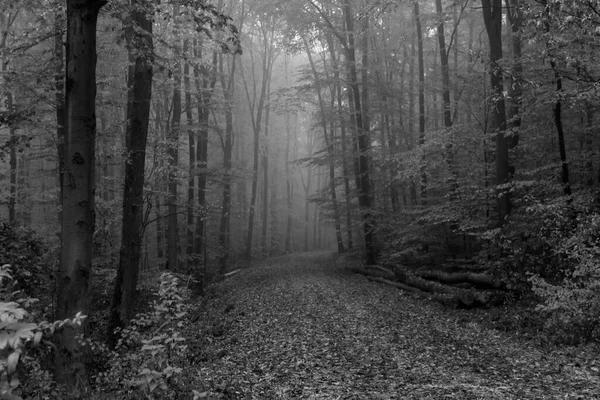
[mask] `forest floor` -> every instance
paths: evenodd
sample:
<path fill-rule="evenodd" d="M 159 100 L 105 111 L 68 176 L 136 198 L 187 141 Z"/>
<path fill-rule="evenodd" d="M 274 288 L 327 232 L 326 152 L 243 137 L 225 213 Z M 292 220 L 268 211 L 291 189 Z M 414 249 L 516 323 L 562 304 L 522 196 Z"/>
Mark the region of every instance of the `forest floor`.
<path fill-rule="evenodd" d="M 330 253 L 310 253 L 273 258 L 246 269 L 217 285 L 199 305 L 199 317 L 193 325 L 193 338 L 188 339 L 193 355 L 188 376 L 199 398 L 222 399 L 575 399 L 600 399 L 600 361 L 592 348 L 561 348 L 547 346 L 493 329 L 482 322 L 477 312 L 451 309 L 413 296 L 395 288 L 372 282 L 348 270 L 348 259 L 336 258 Z"/>

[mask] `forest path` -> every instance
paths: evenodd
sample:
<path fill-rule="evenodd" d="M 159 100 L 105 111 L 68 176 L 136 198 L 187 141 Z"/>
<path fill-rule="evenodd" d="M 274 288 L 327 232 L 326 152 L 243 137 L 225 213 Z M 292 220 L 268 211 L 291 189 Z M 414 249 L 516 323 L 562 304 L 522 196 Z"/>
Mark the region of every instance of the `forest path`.
<path fill-rule="evenodd" d="M 228 279 L 219 285 L 203 306 L 203 312 L 195 325 L 199 329 L 188 343 L 195 353 L 191 366 L 196 369 L 196 390 L 214 398 L 239 399 L 593 399 L 600 399 L 600 363 L 588 362 L 583 367 L 564 352 L 549 352 L 468 320 L 466 314 L 415 298 L 395 288 L 367 281 L 364 277 L 352 273 L 329 253 L 309 253 L 269 259 Z"/>

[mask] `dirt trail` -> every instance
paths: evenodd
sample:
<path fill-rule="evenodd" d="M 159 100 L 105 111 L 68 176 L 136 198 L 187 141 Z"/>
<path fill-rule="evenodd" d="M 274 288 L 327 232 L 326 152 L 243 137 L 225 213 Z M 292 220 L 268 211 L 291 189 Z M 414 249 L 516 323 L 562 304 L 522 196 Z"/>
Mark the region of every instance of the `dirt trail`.
<path fill-rule="evenodd" d="M 469 320 L 467 312 L 457 312 L 410 296 L 394 288 L 367 281 L 364 277 L 353 274 L 329 253 L 311 253 L 271 259 L 231 277 L 215 289 L 216 296 L 205 303 L 206 311 L 197 322 L 198 332 L 192 346 L 195 353 L 192 366 L 197 369 L 198 390 L 213 394 L 211 398 L 252 399 L 581 399 L 600 399 L 600 364 L 573 362 L 565 352 L 550 353 L 496 331 L 487 329 Z"/>

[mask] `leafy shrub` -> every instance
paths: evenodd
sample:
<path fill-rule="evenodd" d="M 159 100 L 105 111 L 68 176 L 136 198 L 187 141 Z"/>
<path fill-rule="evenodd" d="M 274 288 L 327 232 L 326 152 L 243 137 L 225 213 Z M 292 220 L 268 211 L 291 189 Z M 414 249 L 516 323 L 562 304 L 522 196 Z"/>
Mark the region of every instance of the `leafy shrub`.
<path fill-rule="evenodd" d="M 12 282 L 27 294 L 32 294 L 34 290 L 40 288 L 43 277 L 49 275 L 48 264 L 41 262 L 41 258 L 47 251 L 46 247 L 42 241 L 31 231 L 22 229 L 18 229 L 11 225 L 4 223 L 0 223 L 0 265 L 9 264 L 12 266 L 11 271 Z"/>
<path fill-rule="evenodd" d="M 511 290 L 521 296 L 534 296 L 539 303 L 538 308 L 545 320 L 545 331 L 550 333 L 554 341 L 571 344 L 594 339 L 598 332 L 600 313 L 600 231 L 600 216 L 590 195 L 582 192 L 568 202 L 562 197 L 546 203 L 531 197 L 524 198 L 520 208 L 513 213 L 508 224 L 501 229 L 490 230 L 484 238 L 489 243 L 481 255 L 482 259 L 487 257 L 487 263 L 498 271 Z"/>
<path fill-rule="evenodd" d="M 562 342 L 574 344 L 582 340 L 600 339 L 597 329 L 600 325 L 600 215 L 596 213 L 579 213 L 573 219 L 574 228 L 569 231 L 569 235 L 563 235 L 552 238 L 555 245 L 554 252 L 561 261 L 560 280 L 549 280 L 537 274 L 530 277 L 534 292 L 542 298 L 542 303 L 538 306 L 539 310 L 548 316 L 547 329 L 558 333 Z"/>
<path fill-rule="evenodd" d="M 27 298 L 16 298 L 20 293 L 14 289 L 10 265 L 6 264 L 0 267 L 0 293 L 2 297 L 0 304 L 0 398 L 14 400 L 21 399 L 19 391 L 20 387 L 19 372 L 16 368 L 21 364 L 28 372 L 28 386 L 38 385 L 47 389 L 51 384 L 51 380 L 48 374 L 41 369 L 38 360 L 32 357 L 27 357 L 27 352 L 40 345 L 45 339 L 52 337 L 55 332 L 67 325 L 79 325 L 84 317 L 79 312 L 73 320 L 57 321 L 53 323 L 45 322 L 27 322 L 28 313 L 25 308 L 33 303 L 35 299 Z"/>
<path fill-rule="evenodd" d="M 184 359 L 187 352 L 187 346 L 180 331 L 187 322 L 184 318 L 188 312 L 187 300 L 189 296 L 189 289 L 179 287 L 179 280 L 174 274 L 166 272 L 161 275 L 158 299 L 153 302 L 151 310 L 137 315 L 125 329 L 121 330 L 118 344 L 115 351 L 110 352 L 103 346 L 96 347 L 95 350 L 108 355 L 111 368 L 107 371 L 98 373 L 96 380 L 96 386 L 99 391 L 109 392 L 123 398 L 135 398 L 135 392 L 142 392 L 145 398 L 171 398 L 172 386 L 176 384 L 177 376 L 182 370 L 181 366 L 175 365 L 177 359 Z"/>

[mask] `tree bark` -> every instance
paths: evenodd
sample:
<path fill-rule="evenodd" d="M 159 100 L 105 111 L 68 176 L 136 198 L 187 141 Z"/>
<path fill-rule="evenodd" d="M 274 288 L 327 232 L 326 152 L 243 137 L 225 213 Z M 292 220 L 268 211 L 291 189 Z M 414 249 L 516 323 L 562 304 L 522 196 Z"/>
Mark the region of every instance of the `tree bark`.
<path fill-rule="evenodd" d="M 354 36 L 354 23 L 350 0 L 344 0 L 343 9 L 347 34 L 346 59 L 349 70 L 350 86 L 352 93 L 354 108 L 354 119 L 356 127 L 357 142 L 358 148 L 358 170 L 359 174 L 358 179 L 360 183 L 358 190 L 358 201 L 362 216 L 365 245 L 365 262 L 369 265 L 375 264 L 376 260 L 374 236 L 374 225 L 371 214 L 371 202 L 369 166 L 369 153 L 370 149 L 369 134 L 368 117 L 363 115 L 361 105 L 361 94 L 358 85 Z"/>
<path fill-rule="evenodd" d="M 57 156 L 58 154 L 58 169 L 59 189 L 60 191 L 58 201 L 58 223 L 61 224 L 62 216 L 62 211 L 61 207 L 62 197 L 64 161 L 64 146 L 66 126 L 65 93 L 65 59 L 63 38 L 64 22 L 64 9 L 58 9 L 54 15 L 54 59 L 56 63 L 54 71 L 56 114 Z M 61 236 L 59 231 L 59 243 L 61 240 Z"/>
<path fill-rule="evenodd" d="M 453 199 L 458 188 L 458 179 L 454 164 L 452 152 L 453 141 L 452 127 L 453 123 L 452 116 L 452 109 L 450 93 L 450 73 L 448 52 L 450 51 L 446 46 L 444 22 L 444 15 L 442 7 L 442 0 L 435 0 L 437 16 L 439 20 L 437 28 L 437 32 L 440 56 L 440 61 L 442 80 L 442 89 L 443 117 L 445 129 L 448 136 L 444 151 L 444 157 L 450 173 L 448 185 L 450 193 L 450 199 Z"/>
<path fill-rule="evenodd" d="M 326 37 L 333 70 L 334 84 L 335 89 L 332 93 L 332 98 L 336 97 L 337 117 L 340 127 L 341 157 L 342 165 L 343 185 L 344 183 L 345 212 L 347 244 L 347 250 L 353 249 L 352 216 L 350 207 L 352 194 L 350 188 L 349 174 L 347 160 L 347 150 L 346 123 L 343 117 L 344 113 L 342 94 L 342 85 L 340 79 L 340 72 L 338 58 L 336 54 L 332 33 L 328 33 Z"/>
<path fill-rule="evenodd" d="M 497 62 L 502 59 L 502 0 L 482 0 L 482 5 L 483 17 L 489 41 L 490 49 L 490 75 L 492 95 L 491 118 L 491 128 L 496 134 L 495 138 L 496 146 L 496 185 L 502 185 L 508 183 L 509 176 L 508 144 L 505 136 L 506 124 L 505 101 L 503 91 L 503 80 L 502 73 Z M 506 219 L 510 214 L 510 201 L 507 189 L 499 188 L 497 195 L 497 209 L 499 226 L 504 225 Z"/>
<path fill-rule="evenodd" d="M 234 137 L 233 134 L 233 113 L 232 111 L 234 99 L 236 55 L 234 54 L 231 59 L 228 81 L 225 80 L 225 76 L 223 62 L 223 55 L 219 55 L 219 69 L 221 85 L 225 102 L 225 122 L 226 124 L 224 137 L 222 142 L 223 152 L 223 165 L 224 169 L 223 186 L 219 234 L 219 242 L 221 254 L 219 260 L 220 275 L 224 275 L 227 267 L 230 249 L 230 223 L 231 201 L 232 160 L 232 153 Z"/>
<path fill-rule="evenodd" d="M 117 328 L 122 328 L 127 325 L 133 315 L 134 300 L 138 277 L 144 231 L 143 221 L 144 207 L 144 174 L 152 89 L 153 65 L 152 17 L 153 11 L 152 1 L 147 0 L 133 0 L 129 24 L 126 28 L 126 35 L 132 64 L 129 68 L 128 84 L 129 96 L 127 107 L 126 150 L 125 175 L 123 201 L 123 215 L 120 254 L 113 297 L 107 327 L 107 342 L 110 348 L 115 348 L 118 339 Z"/>
<path fill-rule="evenodd" d="M 203 290 L 204 268 L 208 261 L 205 256 L 206 254 L 206 196 L 208 161 L 208 138 L 209 120 L 212 97 L 217 80 L 218 58 L 217 52 L 213 50 L 211 67 L 205 67 L 200 69 L 195 67 L 194 72 L 196 84 L 198 109 L 199 131 L 196 149 L 196 154 L 198 181 L 198 192 L 196 225 L 196 229 L 194 249 L 194 257 L 195 273 L 198 284 L 196 288 L 199 294 Z M 195 58 L 202 59 L 201 42 L 196 47 Z"/>
<path fill-rule="evenodd" d="M 304 41 L 305 48 L 309 61 L 315 82 L 318 101 L 321 114 L 321 124 L 328 156 L 329 176 L 329 187 L 334 217 L 334 224 L 335 228 L 338 253 L 344 253 L 345 250 L 341 233 L 341 221 L 338 206 L 335 179 L 335 159 L 333 139 L 333 130 L 331 130 L 329 135 L 328 133 L 326 117 L 326 109 L 320 87 L 320 79 L 312 56 L 310 47 L 305 38 Z"/>
<path fill-rule="evenodd" d="M 286 103 L 284 114 L 286 134 L 285 168 L 286 180 L 286 218 L 287 216 L 286 227 L 285 252 L 287 254 L 292 252 L 292 243 L 293 219 L 292 210 L 293 206 L 292 201 L 292 179 L 290 165 L 290 152 L 291 130 L 290 113 Z M 287 62 L 286 67 L 287 69 Z"/>
<path fill-rule="evenodd" d="M 93 238 L 95 223 L 95 148 L 96 122 L 95 108 L 96 88 L 96 30 L 99 11 L 106 2 L 102 0 L 93 1 L 85 0 L 67 0 L 67 11 L 65 121 L 64 166 L 61 193 L 63 211 L 61 229 L 60 269 L 57 278 L 57 305 L 55 319 L 61 320 L 74 317 L 78 313 L 89 316 L 90 308 L 90 286 L 91 282 Z M 80 326 L 67 327 L 58 333 L 58 343 L 55 355 L 55 369 L 56 379 L 77 391 L 77 386 L 86 384 L 87 379 L 84 361 L 85 354 L 76 336 L 85 333 L 87 326 L 87 320 Z"/>
<path fill-rule="evenodd" d="M 414 4 L 414 11 L 416 27 L 418 54 L 418 73 L 419 77 L 418 96 L 419 120 L 419 144 L 421 147 L 425 145 L 425 105 L 424 82 L 425 78 L 424 69 L 424 62 L 423 39 L 419 6 L 418 0 Z M 422 160 L 422 164 L 420 168 L 420 187 L 421 205 L 427 205 L 427 178 L 425 162 Z"/>
<path fill-rule="evenodd" d="M 510 109 L 509 110 L 510 134 L 507 138 L 507 143 L 510 150 L 518 145 L 521 122 L 521 116 L 522 98 L 523 90 L 522 86 L 523 70 L 522 59 L 521 36 L 521 32 L 523 16 L 521 0 L 506 0 L 507 17 L 511 27 L 512 45 L 512 72 L 509 89 L 509 95 L 512 100 Z"/>
<path fill-rule="evenodd" d="M 181 127 L 181 114 L 182 110 L 181 99 L 181 67 L 180 58 L 181 54 L 180 35 L 180 5 L 179 0 L 174 0 L 173 4 L 174 38 L 174 53 L 175 61 L 173 69 L 173 80 L 174 84 L 173 93 L 173 110 L 171 126 L 168 135 L 168 145 L 167 152 L 169 159 L 168 193 L 167 262 L 168 269 L 174 271 L 178 271 L 178 250 L 179 240 L 178 217 L 178 199 L 177 190 L 178 186 L 179 150 L 179 138 Z"/>
<path fill-rule="evenodd" d="M 184 66 L 184 76 L 185 104 L 186 120 L 188 135 L 188 154 L 189 158 L 188 175 L 187 202 L 187 222 L 186 226 L 187 236 L 187 245 L 186 252 L 187 258 L 186 263 L 188 272 L 193 271 L 195 267 L 194 258 L 194 221 L 195 175 L 197 166 L 196 163 L 196 155 L 195 136 L 193 128 L 193 113 L 191 93 L 191 77 L 189 57 L 190 57 L 190 46 L 189 39 L 185 38 L 183 44 L 183 53 L 186 60 Z"/>
<path fill-rule="evenodd" d="M 270 78 L 267 85 L 265 110 L 264 133 L 264 141 L 262 150 L 263 152 L 262 156 L 263 176 L 263 187 L 262 185 L 263 192 L 262 197 L 263 201 L 262 218 L 262 228 L 261 245 L 263 256 L 268 255 L 268 248 L 267 241 L 268 237 L 269 201 L 269 178 L 268 174 L 269 168 L 269 122 L 271 105 L 270 104 L 270 82 Z"/>

